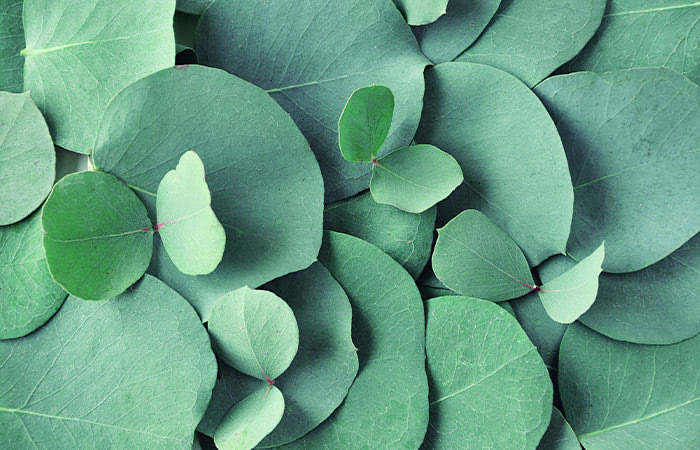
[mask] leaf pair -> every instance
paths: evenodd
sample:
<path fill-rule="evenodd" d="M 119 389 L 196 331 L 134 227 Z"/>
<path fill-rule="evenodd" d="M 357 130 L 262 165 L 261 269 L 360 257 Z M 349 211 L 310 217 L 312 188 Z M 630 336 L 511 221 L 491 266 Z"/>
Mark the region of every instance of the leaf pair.
<path fill-rule="evenodd" d="M 377 157 L 391 127 L 394 110 L 394 95 L 388 87 L 375 85 L 359 89 L 351 95 L 339 120 L 339 141 L 341 152 L 346 160 L 357 162 L 372 162 L 373 168 L 370 189 L 373 198 L 379 203 L 389 204 L 410 213 L 422 213 L 449 195 L 464 180 L 461 169 L 453 157 L 431 145 L 416 145 L 400 148 L 380 158 Z"/>

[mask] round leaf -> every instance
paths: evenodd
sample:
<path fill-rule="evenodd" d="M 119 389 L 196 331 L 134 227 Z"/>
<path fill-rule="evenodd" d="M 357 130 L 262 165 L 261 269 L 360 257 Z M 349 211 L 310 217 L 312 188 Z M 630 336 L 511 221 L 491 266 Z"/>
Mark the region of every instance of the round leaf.
<path fill-rule="evenodd" d="M 236 369 L 251 376 L 271 382 L 287 369 L 296 355 L 299 343 L 299 331 L 293 311 L 283 300 L 271 292 L 243 287 L 222 297 L 214 303 L 209 320 L 208 327 L 212 340 L 212 344 L 220 358 Z"/>
<path fill-rule="evenodd" d="M 388 134 L 391 127 L 395 103 L 393 94 L 389 88 L 375 85 L 358 89 L 350 96 L 339 121 L 339 145 L 343 156 L 346 160 L 356 162 L 370 162 L 377 156 Z"/>
<path fill-rule="evenodd" d="M 22 12 L 23 0 L 0 0 L 0 68 L 0 91 L 19 92 L 23 92 L 23 67 L 24 61 L 20 54 L 25 45 L 22 18 Z"/>
<path fill-rule="evenodd" d="M 534 347 L 516 321 L 509 313 L 491 302 L 465 297 L 441 297 L 427 301 L 426 350 L 430 389 L 430 425 L 423 447 L 433 449 L 447 449 L 462 448 L 468 442 L 481 448 L 534 448 L 547 429 L 551 413 L 553 390 L 548 372 Z"/>
<path fill-rule="evenodd" d="M 30 333 L 45 323 L 60 307 L 66 297 L 66 292 L 53 281 L 47 267 L 42 244 L 43 231 L 41 227 L 41 215 L 37 212 L 23 221 L 7 227 L 0 227 L 0 339 L 18 338 Z"/>
<path fill-rule="evenodd" d="M 700 190 L 697 175 L 700 171 L 700 126 L 700 87 L 673 71 L 656 68 L 641 68 L 603 74 L 581 73 L 550 78 L 535 89 L 555 119 L 565 147 L 575 188 L 574 219 L 567 251 L 577 260 L 591 253 L 603 240 L 606 244 L 605 271 L 617 273 L 637 271 L 657 262 L 681 246 L 700 230 L 700 210 L 697 206 Z"/>
<path fill-rule="evenodd" d="M 0 91 L 0 179 L 3 183 L 0 187 L 0 225 L 12 224 L 23 219 L 40 206 L 51 190 L 55 176 L 56 156 L 47 125 L 28 93 L 22 94 L 12 94 Z"/>
<path fill-rule="evenodd" d="M 423 71 L 428 62 L 420 51 L 409 27 L 391 0 L 360 0 L 353 2 L 326 0 L 254 2 L 247 0 L 229 0 L 214 3 L 203 15 L 198 29 L 197 52 L 203 64 L 222 68 L 263 88 L 289 112 L 306 136 L 318 160 L 324 177 L 327 203 L 343 199 L 366 189 L 370 176 L 371 166 L 347 162 L 339 152 L 337 124 L 347 100 L 357 88 L 374 84 L 384 85 L 392 90 L 397 101 L 391 130 L 383 148 L 393 149 L 410 144 L 421 116 L 424 87 Z"/>
<path fill-rule="evenodd" d="M 448 4 L 448 0 L 393 0 L 406 19 L 408 25 L 424 25 L 433 22 L 446 13 L 446 9 Z"/>
<path fill-rule="evenodd" d="M 103 118 L 93 156 L 95 165 L 134 186 L 155 221 L 156 189 L 168 170 L 174 169 L 180 155 L 189 150 L 195 151 L 204 163 L 213 211 L 226 230 L 226 247 L 222 262 L 212 274 L 194 277 L 181 273 L 166 254 L 158 237 L 153 261 L 149 270 L 188 299 L 206 322 L 214 301 L 226 293 L 246 285 L 256 287 L 280 276 L 306 268 L 315 261 L 322 239 L 323 181 L 317 164 L 307 142 L 289 116 L 262 90 L 220 70 L 197 66 L 184 66 L 162 71 L 145 78 L 125 89 L 112 101 Z"/>
<path fill-rule="evenodd" d="M 372 196 L 377 203 L 389 204 L 411 213 L 422 213 L 450 195 L 464 180 L 460 166 L 452 156 L 431 145 L 415 145 L 397 149 L 375 162 L 370 187 Z"/>
<path fill-rule="evenodd" d="M 475 209 L 462 212 L 439 231 L 432 259 L 432 268 L 438 279 L 449 289 L 462 295 L 497 301 L 502 301 L 522 296 L 534 290 L 534 282 L 524 255 L 515 242 L 483 214 Z"/>
<path fill-rule="evenodd" d="M 553 406 L 552 414 L 549 426 L 545 434 L 537 447 L 538 450 L 580 450 L 581 447 L 575 433 L 557 408 Z"/>
<path fill-rule="evenodd" d="M 123 292 L 146 272 L 153 250 L 153 232 L 144 206 L 131 190 L 113 176 L 99 172 L 80 172 L 65 177 L 56 184 L 44 206 L 42 214 L 42 225 L 45 232 L 43 242 L 49 269 L 54 280 L 72 295 L 85 300 L 103 300 L 112 298 Z"/>
<path fill-rule="evenodd" d="M 465 209 L 477 209 L 483 212 L 517 242 L 533 267 L 554 254 L 564 253 L 570 229 L 573 207 L 573 193 L 565 153 L 555 126 L 543 105 L 528 88 L 512 76 L 497 69 L 477 64 L 449 63 L 430 69 L 426 74 L 426 104 L 416 141 L 433 144 L 455 157 L 463 170 L 465 181 L 450 197 L 449 201 L 443 202 L 438 206 L 438 225 L 442 225 Z"/>
<path fill-rule="evenodd" d="M 205 330 L 191 306 L 180 296 L 157 279 L 147 276 L 131 290 L 113 300 L 102 302 L 86 302 L 70 296 L 61 309 L 43 328 L 21 339 L 0 342 L 0 430 L 0 448 L 37 448 L 64 449 L 87 448 L 162 448 L 190 450 L 196 425 L 204 413 L 216 378 L 216 362 Z"/>

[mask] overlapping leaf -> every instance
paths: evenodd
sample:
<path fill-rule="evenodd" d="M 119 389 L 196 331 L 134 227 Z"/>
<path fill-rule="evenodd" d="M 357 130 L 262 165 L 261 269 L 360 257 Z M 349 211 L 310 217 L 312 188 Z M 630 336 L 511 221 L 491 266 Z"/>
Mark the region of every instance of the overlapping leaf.
<path fill-rule="evenodd" d="M 338 126 L 339 134 L 339 145 L 343 156 L 346 160 L 354 162 L 370 162 L 377 156 L 390 130 L 394 113 L 395 101 L 392 91 L 384 86 L 376 85 L 357 89 L 350 97 L 340 117 Z"/>
<path fill-rule="evenodd" d="M 408 24 L 413 25 L 424 25 L 433 22 L 446 13 L 446 9 L 448 5 L 448 0 L 394 0 L 395 4 L 402 12 L 405 17 Z"/>
<path fill-rule="evenodd" d="M 580 450 L 581 447 L 575 433 L 557 408 L 555 406 L 552 410 L 552 414 L 549 426 L 538 446 L 538 450 Z"/>
<path fill-rule="evenodd" d="M 0 0 L 0 91 L 6 91 L 17 93 L 23 91 L 23 59 L 20 54 L 25 45 L 22 18 L 22 12 L 23 0 Z"/>

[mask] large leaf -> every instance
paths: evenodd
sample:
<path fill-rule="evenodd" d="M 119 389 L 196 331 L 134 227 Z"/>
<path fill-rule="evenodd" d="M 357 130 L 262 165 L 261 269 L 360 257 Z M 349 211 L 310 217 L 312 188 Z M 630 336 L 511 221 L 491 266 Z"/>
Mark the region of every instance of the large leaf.
<path fill-rule="evenodd" d="M 150 271 L 187 298 L 196 308 L 203 320 L 207 320 L 212 303 L 226 293 L 246 285 L 255 287 L 286 274 L 303 269 L 314 261 L 321 243 L 323 198 L 323 181 L 317 164 L 307 142 L 289 116 L 263 91 L 220 70 L 196 66 L 185 66 L 163 71 L 145 78 L 125 89 L 112 101 L 103 118 L 94 153 L 94 162 L 99 169 L 113 174 L 133 186 L 155 220 L 155 192 L 163 176 L 175 166 L 181 154 L 192 149 L 201 157 L 207 172 L 206 178 L 211 194 L 212 208 L 226 230 L 226 248 L 222 262 L 210 276 L 185 276 L 173 265 L 158 239 Z"/>
<path fill-rule="evenodd" d="M 553 254 L 564 252 L 569 234 L 573 207 L 573 193 L 565 153 L 555 126 L 542 104 L 526 86 L 509 74 L 484 65 L 459 63 L 449 63 L 437 66 L 426 72 L 426 104 L 416 141 L 435 145 L 454 156 L 461 165 L 465 181 L 449 198 L 438 206 L 438 225 L 442 225 L 465 209 L 473 208 L 482 211 L 513 238 L 523 250 L 532 265 L 537 265 Z"/>
<path fill-rule="evenodd" d="M 424 25 L 433 22 L 446 13 L 446 9 L 448 5 L 448 0 L 393 0 L 406 19 L 407 23 L 411 25 Z"/>
<path fill-rule="evenodd" d="M 201 160 L 195 152 L 189 151 L 182 155 L 175 169 L 168 172 L 161 181 L 158 187 L 156 205 L 158 222 L 156 226 L 167 254 L 179 270 L 190 275 L 208 274 L 215 270 L 222 259 L 226 240 L 225 230 L 211 208 L 211 195 L 205 179 L 205 169 Z"/>
<path fill-rule="evenodd" d="M 26 217 L 42 203 L 51 190 L 55 177 L 56 155 L 46 122 L 28 94 L 14 94 L 0 91 L 0 181 L 0 226 L 17 222 Z"/>
<path fill-rule="evenodd" d="M 88 300 L 103 300 L 112 298 L 122 293 L 146 272 L 153 250 L 153 233 L 146 209 L 134 192 L 114 177 L 108 174 L 97 172 L 79 172 L 65 177 L 56 184 L 42 210 L 42 225 L 45 232 L 43 242 L 49 269 L 54 280 L 73 296 Z"/>
<path fill-rule="evenodd" d="M 553 406 L 551 419 L 547 430 L 537 448 L 539 450 L 580 450 L 581 447 L 575 433 L 557 408 Z"/>
<path fill-rule="evenodd" d="M 487 28 L 475 43 L 455 60 L 460 61 L 487 64 L 504 70 L 516 76 L 531 88 L 544 79 L 560 66 L 573 58 L 581 51 L 597 30 L 601 23 L 607 0 L 503 0 L 498 11 Z"/>
<path fill-rule="evenodd" d="M 432 267 L 436 276 L 446 287 L 462 295 L 497 301 L 503 301 L 522 296 L 536 289 L 527 262 L 522 252 L 515 242 L 502 230 L 480 212 L 475 210 L 466 210 L 438 231 L 438 236 L 432 259 Z"/>
<path fill-rule="evenodd" d="M 436 213 L 436 208 L 432 208 L 421 214 L 410 214 L 389 205 L 384 205 L 376 203 L 368 192 L 351 199 L 328 206 L 324 213 L 324 227 L 328 230 L 351 234 L 375 245 L 398 262 L 415 278 L 419 277 L 431 254 Z"/>
<path fill-rule="evenodd" d="M 358 89 L 350 96 L 339 120 L 338 129 L 340 150 L 346 160 L 356 162 L 370 162 L 377 156 L 390 130 L 394 113 L 395 101 L 392 91 L 385 86 L 375 85 Z"/>
<path fill-rule="evenodd" d="M 174 65 L 175 45 L 172 21 L 176 0 L 145 0 L 115 3 L 111 0 L 24 0 L 24 26 L 27 48 L 21 52 L 25 56 L 24 73 L 24 85 L 46 117 L 57 145 L 81 153 L 90 153 L 93 149 L 99 121 L 109 101 L 126 86 L 153 72 Z"/>
<path fill-rule="evenodd" d="M 372 245 L 352 236 L 327 231 L 319 257 L 320 261 L 338 281 L 348 295 L 353 309 L 352 333 L 359 358 L 360 371 L 345 400 L 331 417 L 310 433 L 292 444 L 291 448 L 370 448 L 375 449 L 418 448 L 423 440 L 428 422 L 428 390 L 425 367 L 424 313 L 421 298 L 412 278 L 398 263 Z"/>
<path fill-rule="evenodd" d="M 697 43 L 700 39 L 700 29 L 697 25 L 700 18 L 700 3 L 695 0 L 610 0 L 601 26 L 594 37 L 584 49 L 565 69 L 573 71 L 583 70 L 600 72 L 637 67 L 656 67 L 661 66 L 671 68 L 685 75 L 696 83 L 700 82 L 700 61 Z"/>
<path fill-rule="evenodd" d="M 60 307 L 67 295 L 65 291 L 53 281 L 47 267 L 42 242 L 43 233 L 40 213 L 38 211 L 23 221 L 7 227 L 0 227 L 0 339 L 18 338 L 30 333 L 45 323 Z"/>
<path fill-rule="evenodd" d="M 191 449 L 194 429 L 205 411 L 216 376 L 216 364 L 206 332 L 189 303 L 154 277 L 146 276 L 134 289 L 110 301 L 89 303 L 70 296 L 61 309 L 44 327 L 22 339 L 0 342 L 0 437 L 0 447 L 21 449 L 136 448 Z"/>
<path fill-rule="evenodd" d="M 374 162 L 373 173 L 370 185 L 370 189 L 372 196 L 378 203 L 389 204 L 407 212 L 419 214 L 427 210 L 446 198 L 464 181 L 462 171 L 456 160 L 450 155 L 431 145 L 413 145 L 395 150 Z"/>
<path fill-rule="evenodd" d="M 22 18 L 22 12 L 23 0 L 0 0 L 0 91 L 19 92 L 23 92 L 23 59 L 20 54 L 25 45 Z"/>
<path fill-rule="evenodd" d="M 681 449 L 697 448 L 700 444 L 700 429 L 697 424 L 700 413 L 700 389 L 698 389 L 700 368 L 700 336 L 673 345 L 657 346 L 631 344 L 611 340 L 576 323 L 568 328 L 561 345 L 559 368 L 559 383 L 565 414 L 584 447 L 588 450 L 616 448 Z"/>
<path fill-rule="evenodd" d="M 276 447 L 295 440 L 309 432 L 326 419 L 340 404 L 345 397 L 358 371 L 358 356 L 351 339 L 351 325 L 352 311 L 345 292 L 321 264 L 315 263 L 306 270 L 278 279 L 263 287 L 286 299 L 294 312 L 299 325 L 299 350 L 290 367 L 275 381 L 275 385 L 284 393 L 286 406 L 283 418 L 275 430 L 259 445 L 263 447 Z M 222 363 L 209 408 L 198 428 L 202 432 L 213 435 L 215 429 L 230 407 L 267 384 L 238 372 Z"/>
<path fill-rule="evenodd" d="M 671 70 L 656 68 L 644 68 L 612 72 L 604 74 L 582 73 L 550 78 L 535 89 L 554 118 L 565 146 L 575 188 L 575 213 L 567 251 L 576 259 L 583 258 L 605 241 L 606 253 L 603 269 L 608 272 L 633 272 L 644 268 L 660 260 L 681 246 L 700 230 L 700 210 L 697 206 L 700 190 L 697 175 L 700 171 L 700 87 Z"/>
<path fill-rule="evenodd" d="M 449 0 L 446 14 L 433 23 L 422 27 L 414 28 L 414 33 L 424 54 L 432 61 L 437 64 L 451 61 L 455 58 L 473 43 L 486 27 L 496 12 L 502 0 Z"/>
<path fill-rule="evenodd" d="M 426 348 L 430 387 L 430 424 L 423 449 L 444 449 L 465 448 L 465 442 L 480 448 L 534 448 L 546 430 L 550 419 L 553 391 L 548 372 L 537 352 L 513 316 L 491 302 L 465 297 L 440 297 L 427 301 Z"/>
<path fill-rule="evenodd" d="M 244 287 L 223 296 L 214 303 L 208 323 L 208 329 L 212 339 L 212 344 L 218 356 L 236 369 L 246 374 L 271 383 L 289 367 L 297 352 L 299 341 L 299 332 L 293 311 L 283 300 L 271 292 Z"/>
<path fill-rule="evenodd" d="M 343 199 L 366 189 L 370 176 L 371 166 L 346 162 L 338 150 L 337 124 L 347 100 L 357 88 L 374 84 L 384 85 L 392 90 L 397 101 L 391 132 L 383 148 L 393 149 L 410 144 L 420 119 L 424 88 L 423 71 L 428 62 L 420 51 L 409 27 L 391 0 L 359 0 L 351 2 L 332 0 L 276 1 L 228 0 L 214 3 L 202 17 L 198 31 L 197 50 L 201 61 L 205 64 L 223 68 L 265 89 L 290 113 L 309 141 L 323 171 L 327 202 Z"/>

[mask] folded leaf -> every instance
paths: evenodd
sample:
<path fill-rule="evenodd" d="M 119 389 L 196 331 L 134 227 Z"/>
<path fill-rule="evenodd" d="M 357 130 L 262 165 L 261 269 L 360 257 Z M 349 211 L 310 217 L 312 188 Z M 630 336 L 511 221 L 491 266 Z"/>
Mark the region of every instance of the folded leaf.
<path fill-rule="evenodd" d="M 394 110 L 394 97 L 392 91 L 384 86 L 375 85 L 358 89 L 350 96 L 339 121 L 339 145 L 343 156 L 346 160 L 356 162 L 370 162 L 377 156 L 391 128 Z"/>
<path fill-rule="evenodd" d="M 424 25 L 433 22 L 446 13 L 446 9 L 448 4 L 448 0 L 393 0 L 396 5 L 403 14 L 406 20 L 409 25 Z"/>
<path fill-rule="evenodd" d="M 0 91 L 6 91 L 18 93 L 23 91 L 23 67 L 24 61 L 20 54 L 25 45 L 22 18 L 22 14 L 23 0 L 0 0 L 0 67 L 4 68 L 0 72 Z"/>
<path fill-rule="evenodd" d="M 549 426 L 545 434 L 537 447 L 538 450 L 580 450 L 581 447 L 575 433 L 557 408 L 553 406 L 552 414 Z"/>

